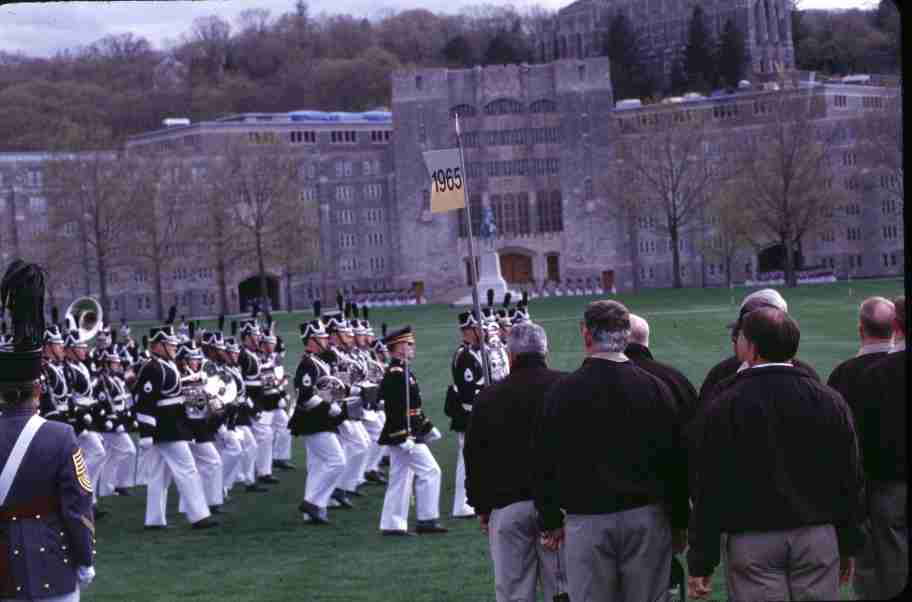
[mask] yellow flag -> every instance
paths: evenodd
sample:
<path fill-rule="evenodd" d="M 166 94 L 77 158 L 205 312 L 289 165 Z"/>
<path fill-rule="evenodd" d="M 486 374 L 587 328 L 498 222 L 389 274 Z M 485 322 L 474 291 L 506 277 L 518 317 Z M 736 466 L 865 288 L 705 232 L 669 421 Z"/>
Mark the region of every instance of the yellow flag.
<path fill-rule="evenodd" d="M 465 176 L 458 149 L 446 149 L 448 150 L 426 151 L 423 155 L 431 181 L 430 185 L 431 197 L 431 212 L 436 213 L 442 213 L 465 207 Z"/>

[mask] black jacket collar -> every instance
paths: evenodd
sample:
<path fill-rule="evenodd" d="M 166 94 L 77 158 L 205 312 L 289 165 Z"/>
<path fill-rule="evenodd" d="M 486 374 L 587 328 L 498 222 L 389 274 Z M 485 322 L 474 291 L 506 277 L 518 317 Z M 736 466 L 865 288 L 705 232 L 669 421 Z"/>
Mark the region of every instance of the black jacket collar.
<path fill-rule="evenodd" d="M 624 353 L 632 360 L 645 359 L 653 360 L 654 358 L 648 347 L 637 343 L 628 343 Z"/>

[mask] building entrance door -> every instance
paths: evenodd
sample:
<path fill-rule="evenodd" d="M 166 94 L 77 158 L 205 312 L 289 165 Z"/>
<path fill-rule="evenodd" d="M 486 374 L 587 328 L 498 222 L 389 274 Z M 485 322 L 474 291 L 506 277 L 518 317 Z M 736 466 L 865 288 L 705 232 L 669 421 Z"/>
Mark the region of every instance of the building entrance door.
<path fill-rule="evenodd" d="M 615 274 L 614 270 L 607 270 L 602 272 L 602 288 L 607 292 L 613 290 L 615 283 Z"/>
<path fill-rule="evenodd" d="M 532 269 L 532 258 L 527 255 L 512 253 L 500 255 L 500 262 L 502 275 L 506 282 L 510 283 L 521 284 L 532 281 L 533 272 Z"/>

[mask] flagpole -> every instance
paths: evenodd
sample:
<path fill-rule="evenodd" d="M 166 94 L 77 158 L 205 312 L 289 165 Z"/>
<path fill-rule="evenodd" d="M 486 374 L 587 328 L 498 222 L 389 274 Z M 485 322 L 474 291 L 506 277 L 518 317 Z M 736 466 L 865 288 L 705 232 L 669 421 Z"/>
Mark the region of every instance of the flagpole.
<path fill-rule="evenodd" d="M 484 331 L 482 325 L 482 318 L 480 296 L 478 288 L 479 282 L 478 267 L 476 263 L 474 240 L 468 189 L 468 175 L 465 164 L 464 153 L 458 113 L 455 113 L 455 122 L 456 136 L 460 162 L 463 173 L 463 186 L 465 218 L 469 253 L 470 274 L 472 275 L 472 296 L 475 315 L 478 322 L 478 328 L 477 332 L 482 354 L 485 383 L 491 385 L 491 366 Z"/>

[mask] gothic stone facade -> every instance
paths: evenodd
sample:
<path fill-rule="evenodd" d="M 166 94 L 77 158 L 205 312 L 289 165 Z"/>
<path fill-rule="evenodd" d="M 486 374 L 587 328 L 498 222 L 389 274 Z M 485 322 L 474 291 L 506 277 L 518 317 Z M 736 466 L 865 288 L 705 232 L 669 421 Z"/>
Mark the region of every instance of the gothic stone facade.
<path fill-rule="evenodd" d="M 584 58 L 602 54 L 612 19 L 620 13 L 625 14 L 639 41 L 639 54 L 645 64 L 666 82 L 674 62 L 680 58 L 687 41 L 688 29 L 694 6 L 700 4 L 704 10 L 707 28 L 714 40 L 720 39 L 726 21 L 730 19 L 743 34 L 751 68 L 758 73 L 794 69 L 794 50 L 792 41 L 790 0 L 579 0 L 559 11 L 556 17 L 545 25 L 539 35 L 537 52 L 541 61 L 570 58 Z"/>

